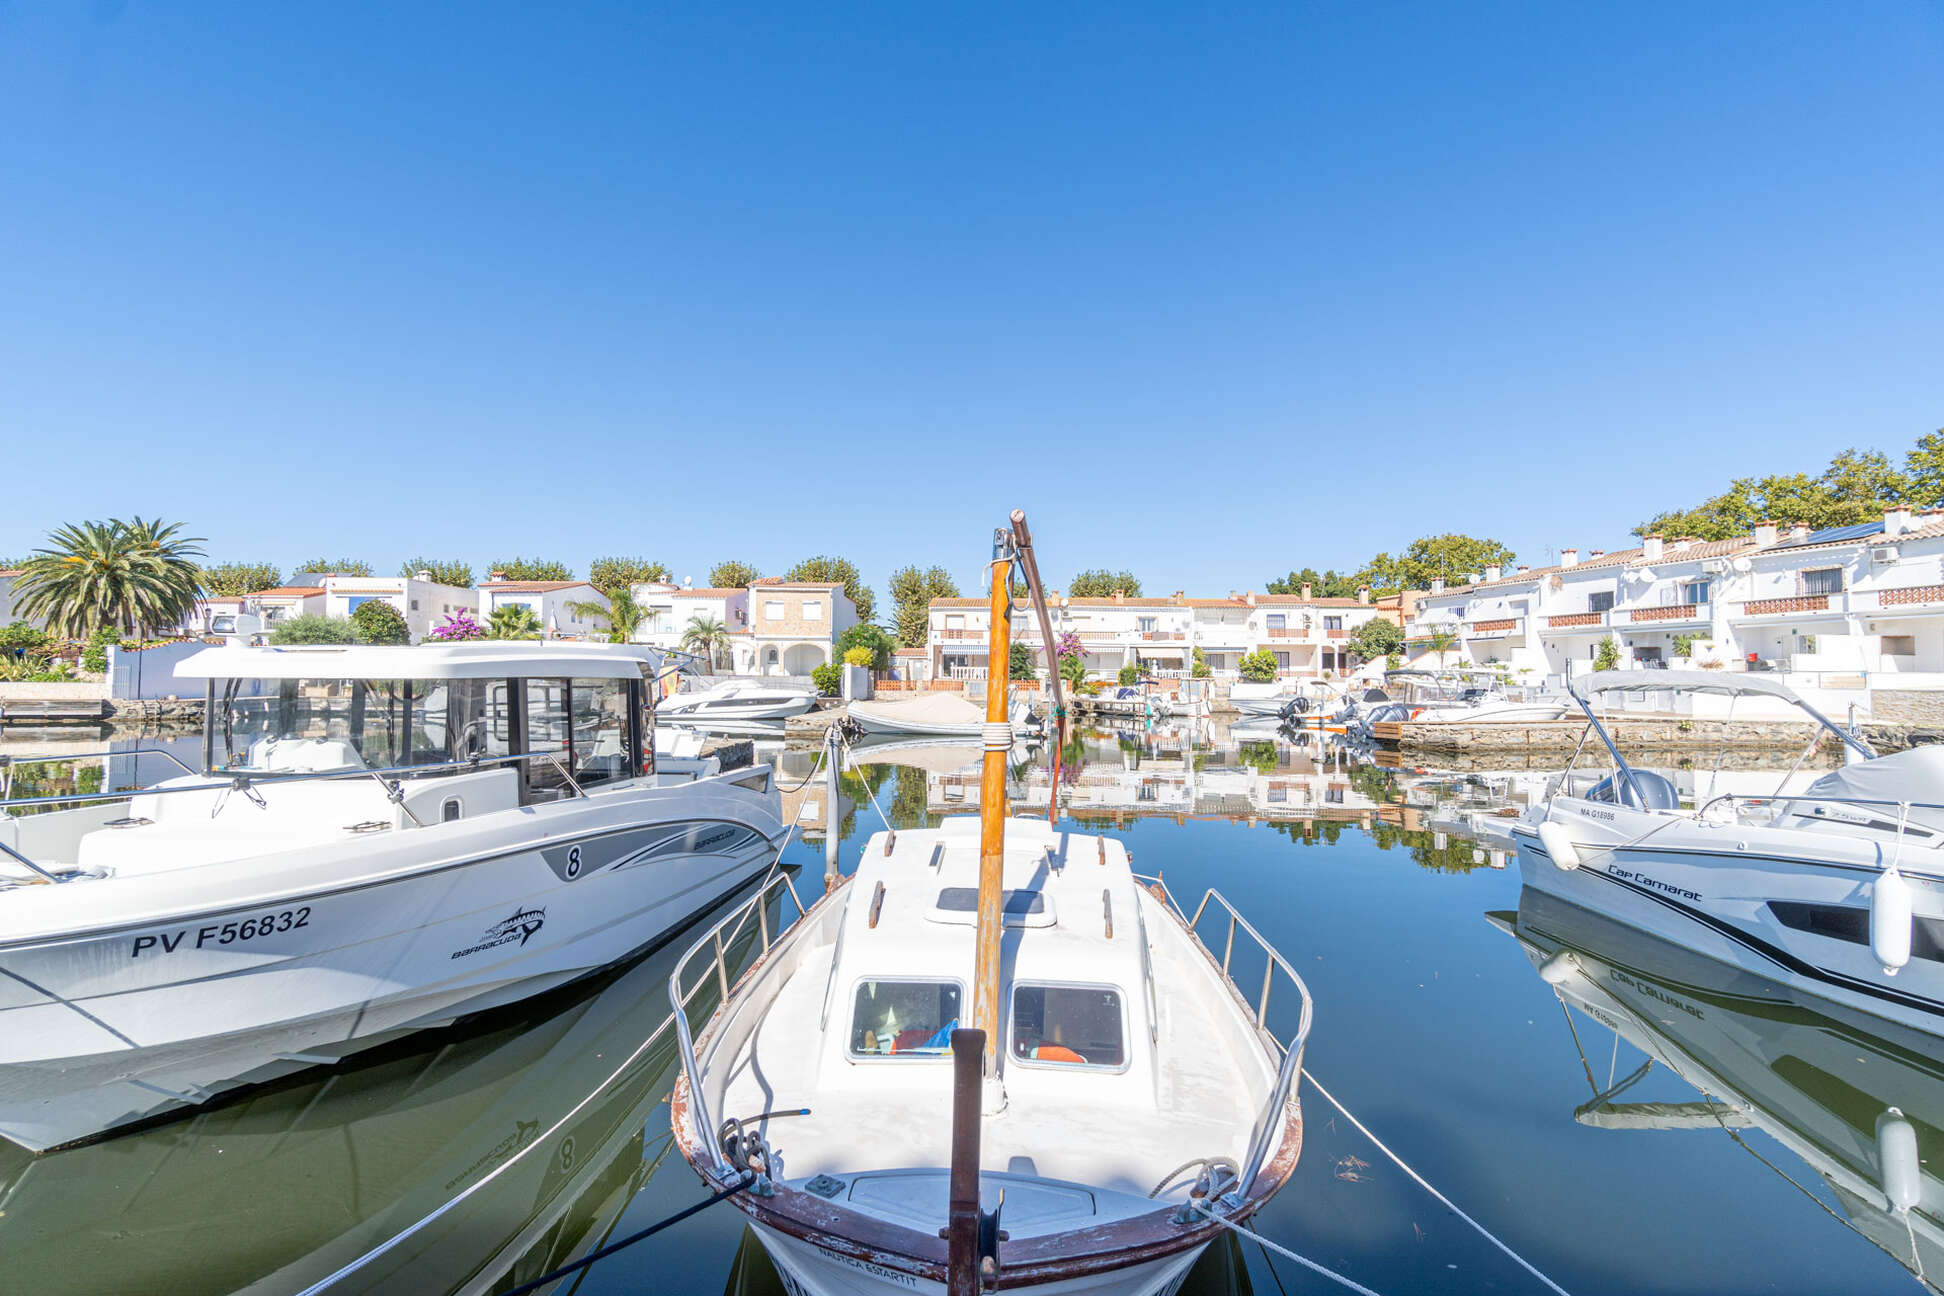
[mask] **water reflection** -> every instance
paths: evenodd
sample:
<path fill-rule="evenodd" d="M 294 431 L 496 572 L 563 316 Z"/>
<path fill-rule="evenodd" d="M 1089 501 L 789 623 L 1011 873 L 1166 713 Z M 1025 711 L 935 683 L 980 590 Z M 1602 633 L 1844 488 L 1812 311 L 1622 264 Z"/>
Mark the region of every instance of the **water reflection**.
<path fill-rule="evenodd" d="M 1570 1114 L 1581 1125 L 1609 1131 L 1686 1131 L 1691 1138 L 1726 1138 L 1895 1259 L 1935 1292 L 1944 1273 L 1944 1185 L 1924 1157 L 1944 1150 L 1944 1074 L 1935 1037 L 1795 992 L 1527 888 L 1516 911 L 1487 914 L 1493 924 L 1514 935 L 1563 1006 L 1591 1018 L 1596 1030 L 1575 1029 L 1570 1011 L 1559 1046 L 1576 1050 L 1588 1091 Z M 1655 1099 L 1649 1082 L 1657 1065 L 1683 1081 L 1693 1096 Z M 1749 1144 L 1747 1131 L 1767 1134 L 1800 1164 L 1783 1164 Z M 1605 1031 L 1612 1033 L 1612 1058 L 1602 1055 Z"/>

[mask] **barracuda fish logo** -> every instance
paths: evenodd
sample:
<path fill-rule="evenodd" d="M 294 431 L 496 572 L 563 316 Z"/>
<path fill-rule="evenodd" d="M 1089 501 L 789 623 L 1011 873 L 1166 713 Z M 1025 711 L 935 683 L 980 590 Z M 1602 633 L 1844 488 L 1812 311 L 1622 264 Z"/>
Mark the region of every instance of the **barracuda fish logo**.
<path fill-rule="evenodd" d="M 517 942 L 521 947 L 544 926 L 545 907 L 520 910 L 489 927 L 477 942 L 451 954 L 450 958 L 454 959 Z"/>

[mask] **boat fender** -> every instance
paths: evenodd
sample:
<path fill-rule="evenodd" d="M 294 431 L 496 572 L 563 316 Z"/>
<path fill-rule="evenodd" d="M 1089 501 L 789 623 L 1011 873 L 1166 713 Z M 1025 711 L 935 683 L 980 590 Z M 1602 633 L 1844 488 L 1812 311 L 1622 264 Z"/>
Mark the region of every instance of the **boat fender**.
<path fill-rule="evenodd" d="M 1892 1211 L 1905 1213 L 1919 1204 L 1921 1196 L 1921 1174 L 1917 1140 L 1913 1125 L 1897 1107 L 1889 1107 L 1876 1118 L 1875 1129 L 1882 1189 Z"/>
<path fill-rule="evenodd" d="M 1549 820 L 1538 827 L 1538 836 L 1541 844 L 1556 866 L 1564 870 L 1573 870 L 1580 867 L 1581 859 L 1564 826 Z"/>
<path fill-rule="evenodd" d="M 1872 952 L 1882 966 L 1886 975 L 1894 975 L 1910 960 L 1913 934 L 1913 901 L 1911 887 L 1892 863 L 1892 867 L 1879 876 L 1872 889 L 1870 935 Z"/>
<path fill-rule="evenodd" d="M 1562 949 L 1556 952 L 1542 963 L 1538 970 L 1540 978 L 1548 985 L 1557 986 L 1562 984 L 1572 977 L 1578 970 L 1577 962 L 1571 951 Z"/>

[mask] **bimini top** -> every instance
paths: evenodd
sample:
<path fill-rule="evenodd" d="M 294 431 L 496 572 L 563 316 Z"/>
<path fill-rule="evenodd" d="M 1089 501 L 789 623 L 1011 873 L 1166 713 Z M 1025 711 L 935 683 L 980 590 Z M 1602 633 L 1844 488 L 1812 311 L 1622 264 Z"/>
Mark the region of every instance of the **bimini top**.
<path fill-rule="evenodd" d="M 176 665 L 174 674 L 181 679 L 384 679 L 643 678 L 657 674 L 665 662 L 671 664 L 684 658 L 646 645 L 552 641 L 489 640 L 416 645 L 320 645 L 256 647 L 228 646 L 206 648 Z"/>
<path fill-rule="evenodd" d="M 1636 670 L 1597 671 L 1568 682 L 1571 691 L 1582 700 L 1597 693 L 1651 690 L 1663 690 L 1773 696 L 1806 708 L 1806 702 L 1778 678 L 1742 672 L 1718 672 L 1691 670 Z"/>

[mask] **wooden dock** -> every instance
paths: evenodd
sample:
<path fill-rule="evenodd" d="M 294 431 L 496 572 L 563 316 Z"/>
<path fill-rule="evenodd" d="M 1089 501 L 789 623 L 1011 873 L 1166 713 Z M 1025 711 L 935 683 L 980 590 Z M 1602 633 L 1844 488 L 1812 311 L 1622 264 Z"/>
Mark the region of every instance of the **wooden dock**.
<path fill-rule="evenodd" d="M 98 699 L 12 700 L 0 702 L 0 726 L 43 726 L 55 724 L 102 724 L 111 714 L 108 700 Z"/>

